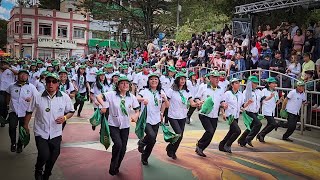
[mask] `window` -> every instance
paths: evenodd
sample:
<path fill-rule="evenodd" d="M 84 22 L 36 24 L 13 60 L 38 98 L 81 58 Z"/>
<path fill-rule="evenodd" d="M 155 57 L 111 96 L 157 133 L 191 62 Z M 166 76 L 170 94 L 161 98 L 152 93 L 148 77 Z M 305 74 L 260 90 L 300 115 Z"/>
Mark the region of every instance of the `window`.
<path fill-rule="evenodd" d="M 72 12 L 74 10 L 72 8 L 68 8 L 68 12 Z"/>
<path fill-rule="evenodd" d="M 96 32 L 92 32 L 92 38 L 102 39 L 101 38 L 100 35 L 101 37 L 100 33 Z"/>
<path fill-rule="evenodd" d="M 51 26 L 53 25 L 49 24 L 39 24 L 39 35 L 47 36 L 51 36 Z"/>
<path fill-rule="evenodd" d="M 67 37 L 67 26 L 58 26 L 58 37 Z"/>
<path fill-rule="evenodd" d="M 73 33 L 73 37 L 76 38 L 82 38 L 83 39 L 84 38 L 85 30 L 82 28 L 75 27 Z"/>
<path fill-rule="evenodd" d="M 23 34 L 31 34 L 31 22 L 23 22 Z"/>
<path fill-rule="evenodd" d="M 17 21 L 15 23 L 15 33 L 18 34 L 19 32 L 20 23 Z"/>

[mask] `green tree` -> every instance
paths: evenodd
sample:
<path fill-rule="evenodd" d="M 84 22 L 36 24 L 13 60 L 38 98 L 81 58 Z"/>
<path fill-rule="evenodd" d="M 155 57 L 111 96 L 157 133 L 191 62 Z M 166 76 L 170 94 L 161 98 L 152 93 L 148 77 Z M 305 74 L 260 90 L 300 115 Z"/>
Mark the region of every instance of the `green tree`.
<path fill-rule="evenodd" d="M 60 10 L 60 0 L 40 0 L 39 3 L 40 4 L 39 7 L 45 9 L 51 9 Z"/>

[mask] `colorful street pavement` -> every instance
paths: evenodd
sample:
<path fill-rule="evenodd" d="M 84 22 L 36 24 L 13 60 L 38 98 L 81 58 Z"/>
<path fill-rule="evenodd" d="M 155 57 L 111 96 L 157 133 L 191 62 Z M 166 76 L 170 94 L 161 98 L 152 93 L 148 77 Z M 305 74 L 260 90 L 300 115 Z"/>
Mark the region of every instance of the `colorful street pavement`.
<path fill-rule="evenodd" d="M 280 140 L 279 137 L 266 137 L 267 143 L 263 144 L 253 140 L 254 148 L 243 148 L 234 143 L 232 154 L 228 154 L 218 151 L 217 148 L 219 142 L 227 132 L 228 127 L 225 122 L 218 122 L 218 128 L 212 142 L 206 151 L 207 158 L 200 157 L 194 153 L 196 141 L 200 139 L 204 131 L 196 115 L 193 116 L 194 121 L 190 125 L 186 125 L 186 129 L 183 140 L 177 152 L 178 160 L 173 160 L 166 155 L 165 148 L 167 144 L 163 139 L 163 136 L 160 129 L 157 139 L 157 142 L 150 158 L 148 166 L 143 166 L 140 161 L 140 154 L 137 149 L 137 143 L 138 139 L 134 133 L 134 123 L 131 127 L 126 155 L 120 168 L 120 175 L 112 177 L 108 173 L 109 165 L 111 157 L 111 147 L 106 151 L 103 145 L 99 144 L 99 128 L 95 131 L 92 130 L 88 120 L 93 112 L 87 103 L 82 114 L 83 118 L 72 118 L 68 123 L 64 131 L 61 153 L 53 173 L 52 179 L 79 180 L 105 180 L 112 179 L 135 180 L 145 179 L 148 180 L 182 180 L 201 179 L 205 180 L 228 179 L 247 179 L 251 180 L 260 179 L 286 179 L 290 180 L 297 179 L 320 179 L 320 152 L 295 143 L 290 143 Z M 23 179 L 32 179 L 32 171 L 36 158 L 36 151 L 34 141 L 26 148 L 22 154 L 9 153 L 9 148 L 8 139 L 0 149 L 0 171 L 6 172 L 15 171 L 19 173 L 6 173 L 4 180 L 25 178 Z M 7 138 L 7 127 L 0 129 L 0 140 Z"/>

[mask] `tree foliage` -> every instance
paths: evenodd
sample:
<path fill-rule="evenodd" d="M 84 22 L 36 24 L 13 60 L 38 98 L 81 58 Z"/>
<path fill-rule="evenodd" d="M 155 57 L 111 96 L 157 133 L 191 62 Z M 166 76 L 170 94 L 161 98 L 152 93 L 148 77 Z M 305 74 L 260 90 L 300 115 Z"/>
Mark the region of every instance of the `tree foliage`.
<path fill-rule="evenodd" d="M 40 0 L 39 3 L 40 4 L 39 7 L 45 9 L 51 9 L 60 10 L 60 0 Z"/>
<path fill-rule="evenodd" d="M 7 24 L 8 22 L 6 20 L 0 19 L 0 34 L 2 34 L 2 36 L 0 36 L 0 48 L 6 47 L 5 46 L 7 43 Z"/>

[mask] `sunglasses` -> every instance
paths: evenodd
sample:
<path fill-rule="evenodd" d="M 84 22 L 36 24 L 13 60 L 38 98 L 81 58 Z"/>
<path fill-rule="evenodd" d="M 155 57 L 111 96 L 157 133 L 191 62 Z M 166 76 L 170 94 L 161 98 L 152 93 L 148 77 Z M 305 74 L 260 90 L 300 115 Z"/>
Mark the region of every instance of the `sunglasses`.
<path fill-rule="evenodd" d="M 58 83 L 58 80 L 46 80 L 46 84 L 53 83 L 54 84 Z"/>

